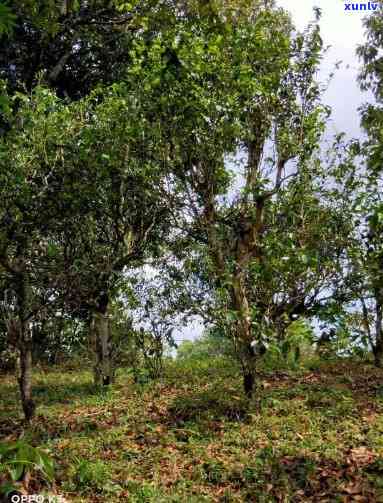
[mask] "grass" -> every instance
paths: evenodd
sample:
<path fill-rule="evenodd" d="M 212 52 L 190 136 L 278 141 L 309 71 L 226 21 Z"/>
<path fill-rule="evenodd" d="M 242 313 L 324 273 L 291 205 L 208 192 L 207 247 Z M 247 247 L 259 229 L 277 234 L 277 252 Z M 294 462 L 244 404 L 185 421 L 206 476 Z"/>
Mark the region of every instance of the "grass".
<path fill-rule="evenodd" d="M 56 462 L 56 490 L 73 502 L 221 502 L 314 502 L 383 501 L 383 373 L 369 365 L 348 361 L 337 361 L 294 371 L 275 372 L 268 370 L 260 373 L 256 398 L 249 404 L 243 395 L 237 370 L 228 364 L 198 366 L 171 364 L 167 369 L 167 377 L 161 381 L 136 385 L 127 373 L 121 373 L 112 389 L 105 391 L 92 387 L 90 372 L 59 371 L 37 372 L 34 376 L 35 396 L 38 403 L 38 415 L 32 427 L 24 433 L 26 440 L 47 449 Z M 14 439 L 22 432 L 22 427 L 14 378 L 4 375 L 0 380 L 0 429 L 2 438 Z"/>

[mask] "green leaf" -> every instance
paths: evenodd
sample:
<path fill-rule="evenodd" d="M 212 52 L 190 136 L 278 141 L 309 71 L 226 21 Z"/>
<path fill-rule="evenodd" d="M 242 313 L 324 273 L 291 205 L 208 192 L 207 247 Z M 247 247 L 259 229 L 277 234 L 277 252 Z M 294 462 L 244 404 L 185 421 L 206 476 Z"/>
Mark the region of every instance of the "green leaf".
<path fill-rule="evenodd" d="M 40 449 L 37 453 L 37 460 L 36 464 L 40 469 L 45 474 L 48 479 L 48 480 L 52 481 L 54 477 L 54 466 L 53 461 L 49 455 Z"/>
<path fill-rule="evenodd" d="M 15 482 L 19 480 L 22 476 L 27 463 L 20 461 L 21 462 L 17 462 L 12 466 L 8 466 L 8 470 L 10 474 L 13 481 Z"/>

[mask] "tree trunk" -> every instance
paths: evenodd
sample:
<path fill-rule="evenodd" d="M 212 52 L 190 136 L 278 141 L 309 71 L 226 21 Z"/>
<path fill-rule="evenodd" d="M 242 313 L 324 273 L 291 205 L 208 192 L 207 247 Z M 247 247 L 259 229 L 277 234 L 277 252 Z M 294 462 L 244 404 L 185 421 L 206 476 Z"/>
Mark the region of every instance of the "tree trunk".
<path fill-rule="evenodd" d="M 380 368 L 383 367 L 383 301 L 380 294 L 376 296 L 376 315 L 375 336 L 374 357 L 375 361 L 375 365 Z"/>
<path fill-rule="evenodd" d="M 236 326 L 236 338 L 239 350 L 243 371 L 243 380 L 244 392 L 249 399 L 253 396 L 256 372 L 256 356 L 251 345 L 252 340 L 251 311 L 246 295 L 245 278 L 244 274 L 241 270 L 235 277 L 233 283 L 233 304 L 238 314 L 238 318 Z"/>
<path fill-rule="evenodd" d="M 253 394 L 255 381 L 255 377 L 253 373 L 244 371 L 243 381 L 244 391 L 247 397 L 251 398 Z"/>
<path fill-rule="evenodd" d="M 30 422 L 34 415 L 36 406 L 32 397 L 32 354 L 33 340 L 31 327 L 27 317 L 28 309 L 28 300 L 29 296 L 28 279 L 24 269 L 25 264 L 23 260 L 19 260 L 15 274 L 18 311 L 18 315 L 8 322 L 8 338 L 17 348 L 19 352 L 18 365 L 18 381 L 23 411 L 26 421 Z"/>
<path fill-rule="evenodd" d="M 249 344 L 245 343 L 241 352 L 241 356 L 243 373 L 243 385 L 245 394 L 249 399 L 253 397 L 254 389 L 255 391 L 256 376 L 256 372 L 257 356 L 254 351 L 253 347 Z"/>
<path fill-rule="evenodd" d="M 94 360 L 94 383 L 97 385 L 108 385 L 113 382 L 114 374 L 113 365 L 111 355 L 111 346 L 110 327 L 108 313 L 108 304 L 106 303 L 93 313 L 90 328 L 90 334 Z"/>
<path fill-rule="evenodd" d="M 30 341 L 24 337 L 24 342 L 20 344 L 19 376 L 18 379 L 22 404 L 22 406 L 26 421 L 30 422 L 34 415 L 35 409 L 35 404 L 32 398 L 32 349 Z"/>

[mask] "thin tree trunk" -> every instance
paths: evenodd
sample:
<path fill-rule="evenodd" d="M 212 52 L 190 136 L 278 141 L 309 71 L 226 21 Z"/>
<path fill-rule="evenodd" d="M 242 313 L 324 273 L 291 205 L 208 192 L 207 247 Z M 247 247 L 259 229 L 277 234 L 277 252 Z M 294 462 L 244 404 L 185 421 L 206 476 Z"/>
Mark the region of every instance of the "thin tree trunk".
<path fill-rule="evenodd" d="M 252 398 L 254 390 L 255 380 L 255 373 L 253 372 L 248 371 L 244 371 L 243 379 L 243 383 L 245 395 L 249 398 Z"/>
<path fill-rule="evenodd" d="M 244 343 L 241 355 L 243 374 L 243 386 L 245 394 L 249 399 L 253 397 L 256 381 L 257 356 L 256 355 L 253 348 L 250 343 Z"/>
<path fill-rule="evenodd" d="M 19 386 L 22 407 L 26 421 L 29 421 L 33 418 L 35 409 L 35 404 L 32 398 L 32 343 L 31 334 L 28 333 L 28 323 L 17 319 L 8 320 L 7 327 L 9 341 L 16 346 L 18 350 L 18 354 L 15 367 L 16 375 Z"/>
<path fill-rule="evenodd" d="M 20 343 L 19 377 L 18 379 L 20 391 L 22 406 L 26 421 L 30 422 L 34 415 L 35 409 L 35 404 L 32 398 L 32 349 L 30 341 L 24 337 L 24 342 Z"/>
<path fill-rule="evenodd" d="M 34 415 L 36 406 L 32 397 L 32 350 L 33 342 L 31 329 L 27 314 L 28 310 L 28 286 L 27 277 L 24 270 L 24 264 L 21 260 L 16 276 L 17 280 L 17 292 L 19 308 L 18 316 L 8 328 L 14 332 L 16 342 L 19 352 L 19 371 L 18 380 L 23 411 L 26 421 L 30 422 Z"/>
<path fill-rule="evenodd" d="M 360 301 L 362 306 L 363 319 L 362 317 L 364 330 L 366 334 L 372 352 L 375 353 L 375 343 L 374 338 L 371 332 L 368 309 L 365 301 L 363 297 L 360 297 Z"/>
<path fill-rule="evenodd" d="M 383 302 L 381 298 L 380 292 L 376 297 L 376 310 L 375 341 L 374 353 L 375 363 L 376 367 L 383 367 Z"/>
<path fill-rule="evenodd" d="M 110 327 L 108 313 L 108 305 L 107 302 L 102 304 L 93 314 L 90 326 L 90 332 L 91 342 L 94 358 L 94 383 L 97 385 L 108 385 L 113 382 L 114 372 L 111 354 L 111 346 Z"/>

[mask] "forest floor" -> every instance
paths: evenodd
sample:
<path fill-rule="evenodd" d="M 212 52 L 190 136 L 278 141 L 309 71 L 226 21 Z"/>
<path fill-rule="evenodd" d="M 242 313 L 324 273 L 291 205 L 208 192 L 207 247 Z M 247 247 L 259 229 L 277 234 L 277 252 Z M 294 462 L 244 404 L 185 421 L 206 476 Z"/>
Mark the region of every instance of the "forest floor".
<path fill-rule="evenodd" d="M 247 403 L 242 393 L 240 377 L 234 368 L 223 365 L 202 365 L 197 367 L 173 364 L 167 368 L 167 377 L 156 383 L 135 384 L 128 374 L 121 373 L 112 389 L 105 391 L 92 388 L 91 373 L 58 369 L 34 374 L 35 395 L 38 405 L 37 417 L 32 427 L 24 433 L 24 438 L 34 445 L 42 446 L 54 458 L 56 477 L 54 490 L 72 502 L 210 502 L 383 502 L 383 372 L 369 365 L 347 361 L 326 362 L 311 369 L 279 372 L 265 371 L 260 374 L 258 390 L 252 403 Z M 0 380 L 0 439 L 15 440 L 22 430 L 14 378 L 3 376 Z M 42 491 L 39 479 L 31 481 L 31 492 L 36 493 Z"/>

